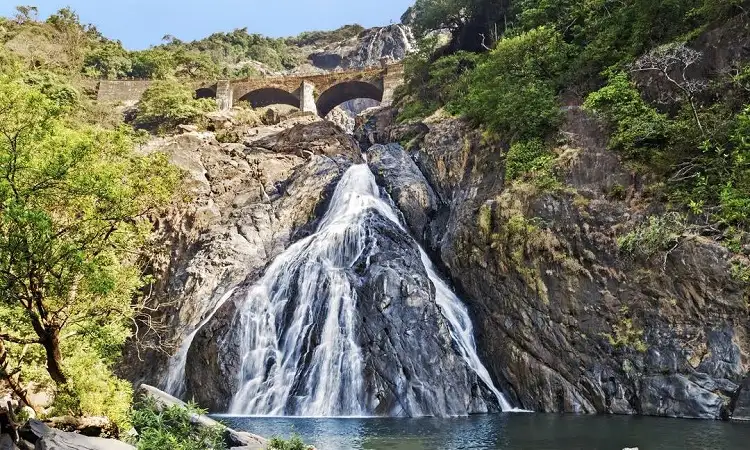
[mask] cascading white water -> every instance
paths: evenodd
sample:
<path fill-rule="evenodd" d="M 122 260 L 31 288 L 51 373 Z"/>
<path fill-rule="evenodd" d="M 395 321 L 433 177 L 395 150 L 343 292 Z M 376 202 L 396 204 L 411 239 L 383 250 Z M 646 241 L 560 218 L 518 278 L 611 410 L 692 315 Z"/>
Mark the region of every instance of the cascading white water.
<path fill-rule="evenodd" d="M 231 296 L 236 288 L 232 288 L 223 295 L 209 313 L 188 336 L 184 339 L 176 353 L 169 359 L 167 373 L 161 384 L 163 389 L 168 393 L 179 398 L 184 394 L 186 389 L 185 372 L 188 351 L 195 337 L 202 327 L 210 321 L 218 310 Z"/>
<path fill-rule="evenodd" d="M 367 213 L 373 210 L 403 229 L 396 212 L 381 196 L 374 177 L 365 163 L 350 167 L 337 186 L 329 208 L 314 234 L 294 244 L 275 259 L 259 282 L 254 285 L 239 305 L 240 351 L 243 355 L 239 376 L 240 388 L 231 401 L 229 413 L 255 415 L 356 416 L 369 414 L 365 398 L 364 359 L 356 340 L 357 295 L 347 273 L 362 255 L 366 244 L 367 232 L 364 221 Z M 451 335 L 466 363 L 495 395 L 501 408 L 506 411 L 511 407 L 495 386 L 476 352 L 472 325 L 466 308 L 435 271 L 425 252 L 420 248 L 421 259 L 430 280 L 435 286 L 437 304 L 449 324 Z M 310 336 L 320 336 L 312 345 Z"/>

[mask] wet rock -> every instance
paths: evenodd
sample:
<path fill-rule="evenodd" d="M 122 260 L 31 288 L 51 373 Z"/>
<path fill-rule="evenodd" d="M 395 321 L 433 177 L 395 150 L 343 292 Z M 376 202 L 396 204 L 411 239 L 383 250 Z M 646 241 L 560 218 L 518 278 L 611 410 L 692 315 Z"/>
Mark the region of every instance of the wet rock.
<path fill-rule="evenodd" d="M 10 435 L 6 434 L 0 434 L 0 450 L 18 450 L 18 449 Z"/>
<path fill-rule="evenodd" d="M 345 41 L 333 43 L 325 48 L 311 53 L 308 58 L 314 66 L 324 70 L 345 69 L 354 69 L 380 65 L 383 58 L 393 61 L 400 61 L 415 48 L 415 42 L 411 29 L 407 26 L 399 24 L 395 24 L 384 27 L 378 27 L 365 30 L 362 34 Z"/>
<path fill-rule="evenodd" d="M 357 274 L 363 279 L 359 291 L 363 353 L 367 356 L 368 392 L 373 400 L 375 414 L 397 416 L 419 416 L 423 415 L 446 416 L 463 415 L 497 410 L 496 402 L 491 393 L 478 381 L 461 356 L 454 349 L 447 324 L 435 302 L 435 288 L 430 282 L 411 238 L 391 222 L 373 213 L 366 220 L 366 226 L 372 235 L 371 246 L 364 251 L 356 267 L 365 268 Z"/>
<path fill-rule="evenodd" d="M 738 389 L 733 396 L 730 407 L 732 420 L 743 421 L 750 421 L 750 374 L 743 381 Z"/>
<path fill-rule="evenodd" d="M 665 376 L 657 375 L 643 378 L 641 382 L 641 391 L 639 397 L 641 404 L 641 413 L 646 415 L 711 419 L 721 419 L 724 400 L 718 395 L 701 387 L 682 375 L 671 375 Z"/>
<path fill-rule="evenodd" d="M 568 140 L 556 148 L 558 172 L 566 190 L 544 191 L 529 183 L 508 184 L 504 178 L 505 142 L 486 142 L 477 130 L 459 119 L 432 120 L 420 125 L 428 130 L 413 137 L 410 154 L 438 200 L 436 212 L 428 216 L 421 242 L 438 257 L 473 314 L 480 354 L 497 383 L 517 406 L 540 411 L 593 412 L 711 418 L 725 418 L 730 399 L 747 372 L 750 343 L 745 331 L 749 325 L 745 302 L 749 287 L 730 277 L 729 253 L 717 243 L 698 237 L 683 240 L 670 254 L 647 260 L 621 256 L 616 240 L 650 215 L 663 212 L 663 206 L 643 199 L 646 180 L 629 172 L 606 146 L 607 135 L 600 125 L 578 108 L 568 108 L 563 131 Z M 382 121 L 367 133 L 381 139 L 397 132 L 399 126 Z M 384 171 L 385 185 L 397 183 L 398 176 Z M 389 117 L 387 108 L 370 117 Z"/>
<path fill-rule="evenodd" d="M 430 218 L 438 210 L 438 200 L 433 190 L 416 165 L 400 145 L 396 144 L 374 145 L 367 150 L 368 164 L 375 175 L 379 185 L 385 188 L 403 215 L 413 234 L 418 237 L 422 236 Z"/>

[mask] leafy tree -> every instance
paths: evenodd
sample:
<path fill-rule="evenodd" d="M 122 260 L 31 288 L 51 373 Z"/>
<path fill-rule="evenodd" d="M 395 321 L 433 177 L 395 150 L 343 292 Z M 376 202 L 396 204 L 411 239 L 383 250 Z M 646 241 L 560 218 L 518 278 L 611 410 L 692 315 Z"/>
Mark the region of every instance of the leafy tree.
<path fill-rule="evenodd" d="M 108 41 L 90 51 L 85 57 L 83 73 L 90 77 L 98 78 L 115 79 L 129 77 L 133 72 L 133 61 L 128 52 L 124 49 L 119 41 Z"/>
<path fill-rule="evenodd" d="M 123 129 L 110 131 L 77 125 L 69 118 L 70 107 L 66 96 L 50 95 L 43 85 L 26 83 L 20 76 L 0 75 L 0 339 L 5 349 L 5 368 L 23 367 L 22 376 L 43 377 L 36 367 L 45 367 L 48 377 L 58 385 L 59 392 L 72 389 L 80 393 L 88 388 L 65 385 L 79 382 L 83 377 L 80 370 L 73 376 L 75 358 L 94 358 L 99 371 L 110 377 L 109 367 L 129 333 L 134 311 L 132 300 L 143 283 L 135 256 L 148 237 L 151 227 L 147 216 L 170 199 L 181 174 L 170 166 L 162 153 L 140 158 L 132 152 L 129 132 Z M 9 374 L 4 368 L 0 372 L 7 378 Z M 94 376 L 87 370 L 84 376 Z"/>
<path fill-rule="evenodd" d="M 21 24 L 36 21 L 38 14 L 38 9 L 36 6 L 26 5 L 22 5 L 20 6 L 16 6 L 16 14 L 15 18 L 17 23 Z"/>
<path fill-rule="evenodd" d="M 448 30 L 452 33 L 454 42 L 454 50 L 480 51 L 489 49 L 507 29 L 512 19 L 511 0 L 417 0 L 409 13 L 412 17 L 411 23 L 418 37 L 422 37 L 433 31 Z"/>
<path fill-rule="evenodd" d="M 542 27 L 514 37 L 501 40 L 482 63 L 467 75 L 468 93 L 457 101 L 454 108 L 476 122 L 481 123 L 511 140 L 543 136 L 557 124 L 561 114 L 556 95 L 563 84 L 572 49 L 554 29 Z"/>
<path fill-rule="evenodd" d="M 193 123 L 200 119 L 205 112 L 215 109 L 216 104 L 214 99 L 196 99 L 194 91 L 176 80 L 164 80 L 155 82 L 144 92 L 139 103 L 135 119 L 135 124 L 140 127 L 156 130 L 162 132 L 174 129 L 177 125 Z"/>
<path fill-rule="evenodd" d="M 176 64 L 173 53 L 164 49 L 156 48 L 137 52 L 133 52 L 132 57 L 133 61 L 131 75 L 132 77 L 137 78 L 163 80 L 168 78 L 174 75 L 176 68 Z"/>

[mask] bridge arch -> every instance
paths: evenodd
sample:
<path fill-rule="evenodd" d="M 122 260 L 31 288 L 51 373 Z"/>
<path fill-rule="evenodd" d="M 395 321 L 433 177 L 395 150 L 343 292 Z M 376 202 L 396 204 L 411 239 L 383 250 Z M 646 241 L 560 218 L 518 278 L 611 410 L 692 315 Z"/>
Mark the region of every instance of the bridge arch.
<path fill-rule="evenodd" d="M 319 97 L 316 103 L 318 114 L 323 118 L 338 105 L 347 101 L 359 98 L 367 98 L 382 102 L 383 94 L 383 89 L 371 83 L 357 80 L 349 80 L 334 85 L 322 93 Z"/>
<path fill-rule="evenodd" d="M 195 98 L 199 99 L 206 98 L 216 98 L 216 91 L 214 88 L 210 87 L 200 87 L 202 88 L 198 88 L 195 92 Z"/>
<path fill-rule="evenodd" d="M 300 101 L 295 95 L 283 89 L 271 87 L 266 87 L 253 90 L 240 97 L 237 101 L 246 101 L 250 103 L 253 108 L 263 107 L 278 104 L 284 104 L 299 108 L 300 106 Z"/>

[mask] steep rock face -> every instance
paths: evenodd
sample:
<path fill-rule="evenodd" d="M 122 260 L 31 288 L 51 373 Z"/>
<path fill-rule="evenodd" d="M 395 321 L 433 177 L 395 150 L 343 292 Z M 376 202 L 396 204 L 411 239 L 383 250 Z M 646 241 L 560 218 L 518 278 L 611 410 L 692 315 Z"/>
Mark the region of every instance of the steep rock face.
<path fill-rule="evenodd" d="M 384 186 L 393 200 L 398 206 L 414 236 L 420 237 L 424 235 L 425 228 L 437 210 L 438 200 L 433 190 L 416 165 L 405 151 L 397 143 L 387 145 L 374 145 L 367 150 L 368 164 L 378 180 L 379 185 Z"/>
<path fill-rule="evenodd" d="M 384 27 L 377 27 L 366 30 L 358 36 L 345 41 L 332 44 L 323 49 L 314 52 L 307 57 L 315 67 L 326 70 L 345 69 L 355 69 L 379 65 L 382 58 L 386 58 L 392 61 L 401 61 L 414 47 L 414 37 L 409 27 L 401 24 L 395 24 Z"/>
<path fill-rule="evenodd" d="M 257 285 L 251 276 L 198 334 L 188 354 L 187 377 L 189 395 L 214 411 L 255 414 L 316 415 L 369 414 L 406 416 L 433 415 L 463 415 L 497 409 L 497 400 L 456 349 L 448 324 L 438 305 L 438 293 L 414 240 L 398 225 L 392 209 L 382 201 L 373 177 L 364 164 L 350 169 L 338 186 L 319 230 L 280 254 Z"/>
<path fill-rule="evenodd" d="M 569 111 L 563 134 L 569 141 L 558 149 L 557 170 L 565 186 L 546 192 L 527 181 L 509 185 L 504 181 L 503 143 L 489 143 L 459 119 L 402 128 L 393 126 L 363 134 L 370 139 L 413 140 L 411 155 L 439 200 L 436 214 L 431 205 L 419 205 L 394 195 L 412 229 L 421 230 L 423 217 L 430 217 L 424 233 L 424 244 L 439 256 L 445 270 L 464 294 L 475 319 L 480 353 L 492 374 L 517 405 L 539 411 L 597 412 L 707 418 L 724 418 L 730 410 L 729 400 L 748 370 L 748 287 L 730 277 L 730 252 L 708 239 L 687 235 L 674 249 L 650 260 L 628 257 L 620 252 L 616 240 L 650 215 L 662 212 L 661 205 L 643 196 L 644 180 L 624 170 L 616 155 L 605 149 L 606 137 L 596 123 L 574 108 Z M 386 185 L 399 186 L 400 173 L 385 171 Z M 387 111 L 379 111 L 376 122 L 387 123 Z"/>
<path fill-rule="evenodd" d="M 152 292 L 152 304 L 160 306 L 156 315 L 162 326 L 141 325 L 138 331 L 142 341 L 155 348 L 149 351 L 137 350 L 135 346 L 128 348 L 124 359 L 129 363 L 119 368 L 122 374 L 136 383 L 144 382 L 164 386 L 169 357 L 162 350 L 165 343 L 180 344 L 213 309 L 229 288 L 260 274 L 265 266 L 293 241 L 309 233 L 332 188 L 353 158 L 359 158 L 359 152 L 348 137 L 330 123 L 318 122 L 303 124 L 292 121 L 275 126 L 254 128 L 244 144 L 219 144 L 211 133 L 189 133 L 152 142 L 144 151 L 163 151 L 170 155 L 172 161 L 187 172 L 186 194 L 191 200 L 176 207 L 158 223 L 159 236 L 154 245 L 153 272 L 158 281 Z"/>

